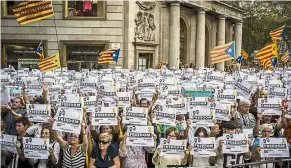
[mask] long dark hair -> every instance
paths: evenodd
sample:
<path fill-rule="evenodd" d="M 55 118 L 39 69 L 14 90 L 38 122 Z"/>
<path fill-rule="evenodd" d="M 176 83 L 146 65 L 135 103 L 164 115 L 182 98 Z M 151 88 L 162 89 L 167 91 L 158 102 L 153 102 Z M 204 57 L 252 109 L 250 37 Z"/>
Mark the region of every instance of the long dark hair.
<path fill-rule="evenodd" d="M 206 137 L 207 138 L 209 136 L 206 129 L 203 127 L 199 127 L 195 132 L 194 136 L 197 137 L 198 137 L 200 132 L 203 132 L 205 138 Z"/>

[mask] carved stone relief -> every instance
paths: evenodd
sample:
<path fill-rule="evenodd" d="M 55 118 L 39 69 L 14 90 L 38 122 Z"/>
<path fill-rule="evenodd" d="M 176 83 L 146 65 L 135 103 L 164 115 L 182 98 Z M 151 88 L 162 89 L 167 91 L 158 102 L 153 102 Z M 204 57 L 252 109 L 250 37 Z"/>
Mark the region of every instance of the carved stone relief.
<path fill-rule="evenodd" d="M 135 38 L 137 38 L 141 40 L 148 41 L 155 41 L 155 31 L 156 27 L 154 23 L 154 15 L 151 13 L 147 12 L 139 11 L 136 16 L 135 21 L 136 26 L 135 29 Z"/>
<path fill-rule="evenodd" d="M 137 12 L 135 20 L 135 24 L 136 24 L 134 31 L 135 31 L 135 38 L 139 39 L 140 40 L 149 42 L 154 41 L 155 41 L 155 31 L 156 27 L 154 21 L 154 14 L 147 10 L 155 9 L 154 8 L 156 4 L 155 2 L 138 1 L 136 2 L 141 10 Z M 146 11 L 143 11 L 144 10 Z"/>

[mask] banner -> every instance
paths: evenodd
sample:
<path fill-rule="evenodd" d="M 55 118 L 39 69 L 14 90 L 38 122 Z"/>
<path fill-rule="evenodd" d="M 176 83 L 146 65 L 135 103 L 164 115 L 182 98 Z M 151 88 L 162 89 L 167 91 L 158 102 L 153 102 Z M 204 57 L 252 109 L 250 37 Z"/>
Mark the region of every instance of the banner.
<path fill-rule="evenodd" d="M 50 119 L 51 113 L 51 105 L 49 104 L 26 104 L 27 113 L 29 121 L 32 122 L 43 123 L 48 122 L 48 119 Z"/>
<path fill-rule="evenodd" d="M 160 149 L 161 151 L 160 156 L 173 155 L 178 155 L 183 156 L 185 155 L 185 151 L 187 148 L 186 149 L 187 141 L 185 140 L 177 140 L 161 138 L 160 141 Z"/>
<path fill-rule="evenodd" d="M 124 107 L 123 113 L 123 117 L 122 122 L 123 124 L 136 125 L 147 125 L 148 113 L 148 108 L 140 107 Z"/>
<path fill-rule="evenodd" d="M 154 132 L 154 127 L 152 126 L 129 126 L 127 130 L 127 134 L 126 143 L 128 146 L 143 146 L 154 147 L 154 140 L 153 136 Z"/>
<path fill-rule="evenodd" d="M 248 136 L 247 134 L 223 134 L 224 142 L 223 148 L 222 152 L 225 154 L 234 154 L 245 153 L 249 151 Z"/>
<path fill-rule="evenodd" d="M 211 98 L 213 97 L 213 93 L 209 90 L 203 91 L 196 91 L 184 90 L 184 92 L 182 88 L 182 93 L 183 97 L 207 97 Z"/>
<path fill-rule="evenodd" d="M 290 158 L 288 143 L 286 139 L 287 138 L 279 138 L 275 137 L 277 138 L 260 138 L 260 147 L 262 148 L 260 154 L 262 158 Z"/>
<path fill-rule="evenodd" d="M 118 108 L 116 107 L 95 107 L 95 109 L 92 114 L 92 125 L 118 125 L 117 114 L 118 116 Z"/>
<path fill-rule="evenodd" d="M 83 115 L 82 108 L 74 108 L 62 107 L 58 107 L 58 109 L 55 117 L 55 121 L 53 124 L 52 129 L 55 130 L 72 133 L 79 134 L 80 134 L 81 128 L 81 124 L 83 117 Z"/>
<path fill-rule="evenodd" d="M 192 155 L 195 157 L 203 157 L 216 156 L 216 146 L 215 137 L 206 138 L 194 137 L 194 141 L 193 139 L 191 146 L 192 147 L 191 154 Z"/>
<path fill-rule="evenodd" d="M 17 136 L 5 134 L 1 134 L 1 150 L 5 151 L 5 150 L 12 153 L 16 154 L 18 153 L 16 147 Z"/>
<path fill-rule="evenodd" d="M 40 159 L 48 159 L 49 155 L 49 139 L 37 138 L 27 137 L 23 137 L 23 142 L 22 140 L 24 153 L 25 158 Z"/>

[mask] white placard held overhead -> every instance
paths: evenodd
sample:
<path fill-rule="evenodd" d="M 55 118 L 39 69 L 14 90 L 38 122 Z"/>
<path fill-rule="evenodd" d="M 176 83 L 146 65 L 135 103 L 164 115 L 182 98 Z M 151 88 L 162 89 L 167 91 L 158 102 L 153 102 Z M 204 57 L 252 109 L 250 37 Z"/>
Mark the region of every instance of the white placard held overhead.
<path fill-rule="evenodd" d="M 128 146 L 143 146 L 154 147 L 154 140 L 153 136 L 154 132 L 154 127 L 152 126 L 129 126 L 127 130 L 127 134 L 126 143 Z"/>
<path fill-rule="evenodd" d="M 130 93 L 128 92 L 117 92 L 116 94 L 118 98 L 118 107 L 126 107 L 124 106 L 129 107 L 131 105 L 130 102 Z"/>
<path fill-rule="evenodd" d="M 1 134 L 1 150 L 5 150 L 12 153 L 16 154 L 18 153 L 16 147 L 17 136 L 5 134 Z"/>
<path fill-rule="evenodd" d="M 148 108 L 140 107 L 125 107 L 123 111 L 123 117 L 122 122 L 123 124 L 136 125 L 147 125 Z"/>
<path fill-rule="evenodd" d="M 83 115 L 82 108 L 73 108 L 63 107 L 59 107 L 56 114 L 55 118 L 55 122 L 53 124 L 52 129 L 55 130 L 72 133 L 79 134 L 80 134 L 81 129 L 81 125 L 83 117 Z"/>
<path fill-rule="evenodd" d="M 264 115 L 280 115 L 282 114 L 281 107 L 281 99 L 279 98 L 259 98 L 258 100 L 258 104 L 257 109 L 258 107 L 258 113 L 262 113 Z"/>
<path fill-rule="evenodd" d="M 117 117 L 118 113 L 118 108 L 116 107 L 95 107 L 95 109 L 92 114 L 92 125 L 117 125 L 118 123 Z"/>
<path fill-rule="evenodd" d="M 213 126 L 214 124 L 213 122 L 215 114 L 215 111 L 210 109 L 211 108 L 203 107 L 198 107 L 191 109 L 191 111 L 189 113 L 189 117 L 191 121 L 191 126 L 197 127 L 201 127 L 205 126 L 206 127 Z"/>
<path fill-rule="evenodd" d="M 48 119 L 50 119 L 51 109 L 51 105 L 49 104 L 26 104 L 26 107 L 29 121 L 32 122 L 42 122 L 40 123 L 48 122 Z"/>
<path fill-rule="evenodd" d="M 164 106 L 160 106 L 160 107 L 156 109 L 155 116 L 156 117 L 154 117 L 152 122 L 158 124 L 168 125 L 175 126 L 176 124 L 176 109 L 163 107 Z"/>
<path fill-rule="evenodd" d="M 214 103 L 211 104 L 211 105 L 215 110 L 215 115 L 214 119 L 224 121 L 229 121 L 230 119 L 229 117 L 231 106 L 230 104 L 223 104 L 216 102 Z"/>

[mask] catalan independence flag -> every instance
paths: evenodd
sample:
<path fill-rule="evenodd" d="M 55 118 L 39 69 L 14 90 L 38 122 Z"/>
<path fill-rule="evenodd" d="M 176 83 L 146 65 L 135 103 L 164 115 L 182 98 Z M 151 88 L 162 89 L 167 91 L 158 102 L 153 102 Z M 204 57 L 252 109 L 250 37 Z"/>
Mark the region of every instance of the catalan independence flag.
<path fill-rule="evenodd" d="M 42 40 L 37 48 L 36 53 L 40 56 L 40 60 L 43 60 L 44 59 L 44 55 L 42 45 Z"/>
<path fill-rule="evenodd" d="M 266 59 L 263 63 L 262 61 L 262 64 L 266 70 L 270 70 L 272 67 L 272 63 L 271 59 L 267 60 Z"/>
<path fill-rule="evenodd" d="M 16 19 L 20 25 L 22 25 L 34 22 L 48 18 L 54 15 L 52 4 L 52 1 L 50 0 L 29 0 L 24 2 L 23 2 L 13 8 L 13 12 Z"/>
<path fill-rule="evenodd" d="M 282 26 L 270 32 L 269 34 L 273 40 L 280 40 L 285 37 L 285 25 Z"/>
<path fill-rule="evenodd" d="M 246 51 L 242 49 L 241 52 L 241 54 L 244 60 L 247 60 L 249 56 L 247 52 Z"/>
<path fill-rule="evenodd" d="M 260 49 L 258 53 L 256 53 L 256 55 L 259 60 L 262 64 L 266 62 L 267 60 L 271 60 L 271 58 L 275 57 L 273 56 L 278 56 L 278 52 L 277 45 L 275 42 L 273 42 Z"/>
<path fill-rule="evenodd" d="M 285 63 L 289 61 L 289 52 L 287 51 L 282 55 L 280 60 L 282 60 L 280 61 Z"/>
<path fill-rule="evenodd" d="M 234 41 L 223 45 L 217 46 L 212 49 L 210 53 L 211 61 L 212 64 L 216 63 L 225 62 L 223 61 L 228 61 L 235 58 L 235 43 Z"/>
<path fill-rule="evenodd" d="M 109 49 L 107 50 L 106 50 L 100 53 L 98 60 L 98 64 L 106 63 L 115 62 L 116 62 L 117 64 L 118 60 L 120 49 Z"/>
<path fill-rule="evenodd" d="M 57 53 L 40 61 L 38 64 L 40 71 L 48 71 L 56 69 L 61 67 L 60 64 L 60 62 L 59 53 Z"/>

